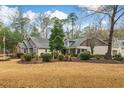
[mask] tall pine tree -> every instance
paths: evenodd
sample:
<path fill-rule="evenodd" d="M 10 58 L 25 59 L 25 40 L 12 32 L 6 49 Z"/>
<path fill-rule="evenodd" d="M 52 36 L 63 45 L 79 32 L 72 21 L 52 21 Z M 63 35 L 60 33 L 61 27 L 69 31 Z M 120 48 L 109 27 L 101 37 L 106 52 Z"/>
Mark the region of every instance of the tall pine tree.
<path fill-rule="evenodd" d="M 63 28 L 62 21 L 58 19 L 55 19 L 54 24 L 53 30 L 52 28 L 51 30 L 51 34 L 49 40 L 49 44 L 51 52 L 58 51 L 56 52 L 61 53 L 61 51 L 64 47 L 64 40 L 63 42 L 64 38 L 64 33 Z"/>

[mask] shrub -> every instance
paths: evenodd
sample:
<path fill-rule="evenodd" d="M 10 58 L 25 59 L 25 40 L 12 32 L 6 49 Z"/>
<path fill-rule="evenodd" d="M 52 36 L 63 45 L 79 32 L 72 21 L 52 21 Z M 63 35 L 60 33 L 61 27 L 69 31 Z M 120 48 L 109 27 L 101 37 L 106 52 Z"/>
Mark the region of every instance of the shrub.
<path fill-rule="evenodd" d="M 41 58 L 42 58 L 44 62 L 50 62 L 52 58 L 52 55 L 48 53 L 43 53 L 45 54 L 42 54 Z"/>
<path fill-rule="evenodd" d="M 70 55 L 73 57 L 77 57 L 79 55 L 75 54 Z"/>
<path fill-rule="evenodd" d="M 58 56 L 59 61 L 63 61 L 64 59 L 64 54 L 63 56 L 62 54 Z"/>
<path fill-rule="evenodd" d="M 40 59 L 39 58 L 39 56 L 37 55 L 35 55 L 36 60 Z"/>
<path fill-rule="evenodd" d="M 57 59 L 59 55 L 58 52 L 54 52 L 53 51 L 54 59 Z"/>
<path fill-rule="evenodd" d="M 94 57 L 98 60 L 105 57 L 105 55 L 94 55 Z"/>
<path fill-rule="evenodd" d="M 68 61 L 68 55 L 65 55 L 64 57 L 64 61 Z"/>
<path fill-rule="evenodd" d="M 79 54 L 79 59 L 82 60 L 88 60 L 92 57 L 91 56 L 89 53 L 85 52 Z"/>
<path fill-rule="evenodd" d="M 44 53 L 41 53 L 40 55 L 41 59 Z"/>
<path fill-rule="evenodd" d="M 18 53 L 16 54 L 17 58 L 21 58 L 22 55 L 23 57 L 24 53 Z"/>
<path fill-rule="evenodd" d="M 114 60 L 121 61 L 124 59 L 122 58 L 121 54 L 118 54 L 112 57 L 114 57 Z"/>
<path fill-rule="evenodd" d="M 31 61 L 32 57 L 32 54 L 28 53 L 23 55 L 25 56 L 24 57 L 25 61 Z"/>
<path fill-rule="evenodd" d="M 36 53 L 31 53 L 33 59 L 34 58 L 36 57 Z"/>

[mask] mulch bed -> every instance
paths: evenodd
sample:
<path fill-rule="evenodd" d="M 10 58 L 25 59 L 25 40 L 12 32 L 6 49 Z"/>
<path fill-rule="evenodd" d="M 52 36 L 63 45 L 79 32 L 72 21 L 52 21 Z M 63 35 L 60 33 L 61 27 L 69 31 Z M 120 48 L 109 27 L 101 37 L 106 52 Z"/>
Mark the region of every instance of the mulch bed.
<path fill-rule="evenodd" d="M 99 60 L 95 59 L 93 60 L 86 60 L 85 62 L 93 63 L 97 63 L 110 64 L 124 64 L 124 61 L 120 61 L 112 60 L 100 59 Z M 82 60 L 81 62 L 83 62 Z"/>
<path fill-rule="evenodd" d="M 22 60 L 17 63 L 22 64 L 40 64 L 44 62 L 40 61 L 22 61 Z"/>
<path fill-rule="evenodd" d="M 74 57 L 72 58 L 70 59 L 72 60 L 68 60 L 60 61 L 56 59 L 55 59 L 50 62 L 44 62 L 41 60 L 33 60 L 29 62 L 30 61 L 23 61 L 21 60 L 17 63 L 24 64 L 39 64 L 48 63 L 61 62 L 75 62 L 88 63 L 96 63 L 109 64 L 124 64 L 124 60 L 122 61 L 111 60 L 101 59 L 98 60 L 98 59 L 82 60 L 77 59 L 79 58 Z"/>

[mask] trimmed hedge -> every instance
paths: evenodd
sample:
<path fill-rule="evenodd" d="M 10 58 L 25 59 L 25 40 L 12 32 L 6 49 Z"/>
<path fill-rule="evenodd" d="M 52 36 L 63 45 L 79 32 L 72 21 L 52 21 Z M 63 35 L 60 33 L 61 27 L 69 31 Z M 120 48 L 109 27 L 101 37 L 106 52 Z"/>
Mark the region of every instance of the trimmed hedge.
<path fill-rule="evenodd" d="M 45 53 L 41 55 L 41 59 L 42 58 L 44 62 L 50 62 L 52 58 L 52 55 L 48 53 Z"/>
<path fill-rule="evenodd" d="M 79 54 L 79 59 L 82 60 L 89 60 L 91 57 L 90 53 L 84 52 Z"/>
<path fill-rule="evenodd" d="M 114 60 L 121 61 L 124 59 L 122 58 L 121 54 L 119 54 L 114 56 L 113 55 Z"/>
<path fill-rule="evenodd" d="M 62 54 L 58 56 L 59 61 L 63 61 L 64 59 L 64 54 L 63 56 Z"/>
<path fill-rule="evenodd" d="M 25 61 L 31 61 L 32 59 L 32 54 L 28 53 L 23 55 L 25 56 L 24 57 Z"/>

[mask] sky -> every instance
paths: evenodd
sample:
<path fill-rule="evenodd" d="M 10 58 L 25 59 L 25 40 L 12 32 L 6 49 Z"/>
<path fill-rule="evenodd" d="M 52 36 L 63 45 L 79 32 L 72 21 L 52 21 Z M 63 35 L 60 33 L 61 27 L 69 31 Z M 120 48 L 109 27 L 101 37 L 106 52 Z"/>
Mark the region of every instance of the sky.
<path fill-rule="evenodd" d="M 57 10 L 62 11 L 68 14 L 71 12 L 73 12 L 77 13 L 77 9 L 75 8 L 78 6 L 74 5 L 21 5 L 22 10 L 25 12 L 31 10 L 34 12 L 46 12 L 50 10 L 54 11 Z M 11 6 L 7 6 L 9 7 L 13 7 L 13 8 L 17 6 L 13 5 Z"/>
<path fill-rule="evenodd" d="M 83 19 L 82 16 L 83 18 L 83 12 L 81 12 L 78 8 L 82 6 L 74 5 L 22 5 L 20 6 L 19 7 L 20 7 L 23 12 L 23 16 L 26 17 L 28 17 L 33 23 L 33 21 L 36 17 L 38 13 L 46 13 L 52 16 L 51 17 L 51 18 L 56 17 L 58 17 L 60 19 L 66 19 L 68 15 L 68 14 L 73 12 L 78 16 L 79 20 L 77 22 L 78 24 L 82 24 L 82 28 L 84 28 L 84 27 L 89 25 L 90 23 L 91 25 L 94 19 L 90 18 L 92 19 L 87 18 Z M 8 6 L 0 6 L 0 21 L 1 21 L 6 24 L 7 24 L 7 25 L 11 23 L 11 20 L 6 17 L 8 16 L 14 15 L 17 13 L 14 13 L 18 10 L 17 9 L 18 6 L 16 5 L 8 5 L 10 6 L 6 5 Z M 100 6 L 84 6 L 86 7 L 94 9 L 96 9 Z M 107 21 L 103 20 L 103 24 L 106 24 L 106 22 Z"/>

